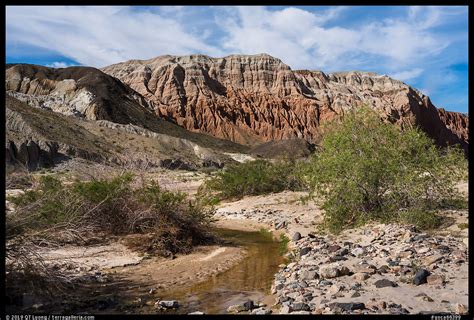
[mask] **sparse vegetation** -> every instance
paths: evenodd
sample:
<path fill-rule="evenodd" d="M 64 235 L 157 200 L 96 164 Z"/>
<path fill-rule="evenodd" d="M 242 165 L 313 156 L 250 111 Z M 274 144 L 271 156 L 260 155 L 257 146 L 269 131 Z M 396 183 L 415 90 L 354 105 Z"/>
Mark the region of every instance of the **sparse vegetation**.
<path fill-rule="evenodd" d="M 7 217 L 7 239 L 12 239 L 20 236 L 34 238 L 47 238 L 51 241 L 73 241 L 82 242 L 88 235 L 103 234 L 123 235 L 137 233 L 153 234 L 153 239 L 143 250 L 164 255 L 190 251 L 193 245 L 204 243 L 212 238 L 208 230 L 213 208 L 206 207 L 200 199 L 190 201 L 184 193 L 164 191 L 153 181 L 144 184 L 137 188 L 131 188 L 132 174 L 123 174 L 108 180 L 78 181 L 66 185 L 52 175 L 41 176 L 38 186 L 19 196 L 8 198 L 16 207 L 16 212 Z"/>
<path fill-rule="evenodd" d="M 246 195 L 258 195 L 284 191 L 285 190 L 302 190 L 303 186 L 302 182 L 297 173 L 297 164 L 295 161 L 283 160 L 272 162 L 264 160 L 256 160 L 230 166 L 219 172 L 214 176 L 206 181 L 200 193 L 212 193 L 217 199 L 240 198 Z"/>
<path fill-rule="evenodd" d="M 461 201 L 454 187 L 455 183 L 466 176 L 467 163 L 461 150 L 456 148 L 438 149 L 423 132 L 416 128 L 401 130 L 389 123 L 382 122 L 378 115 L 367 106 L 348 113 L 339 123 L 335 122 L 326 127 L 320 150 L 313 155 L 307 167 L 302 171 L 311 191 L 311 197 L 320 196 L 325 214 L 324 226 L 333 232 L 338 232 L 347 227 L 365 223 L 372 220 L 385 221 L 397 221 L 416 225 L 422 228 L 433 228 L 440 224 L 440 220 L 436 215 L 436 209 L 450 207 Z"/>
<path fill-rule="evenodd" d="M 468 227 L 468 223 L 460 223 L 459 225 L 458 223 L 458 228 L 462 230 L 467 229 Z"/>
<path fill-rule="evenodd" d="M 15 205 L 15 211 L 6 214 L 6 258 L 8 299 L 14 299 L 26 292 L 46 297 L 57 297 L 61 293 L 71 292 L 73 286 L 77 284 L 71 275 L 44 262 L 42 257 L 38 253 L 38 246 L 63 244 L 84 245 L 99 241 L 104 241 L 112 236 L 122 236 L 125 244 L 134 250 L 149 254 L 154 254 L 171 257 L 176 253 L 189 253 L 195 245 L 214 242 L 216 236 L 209 230 L 213 209 L 199 199 L 191 200 L 184 193 L 165 191 L 154 181 L 137 181 L 131 174 L 125 173 L 109 179 L 103 179 L 65 183 L 52 175 L 43 175 L 28 179 L 32 181 L 32 188 L 21 195 L 7 198 Z"/>
<path fill-rule="evenodd" d="M 288 250 L 288 244 L 290 240 L 285 234 L 280 234 L 279 249 L 279 253 L 280 255 L 284 255 Z"/>
<path fill-rule="evenodd" d="M 10 168 L 10 173 L 7 169 L 6 180 L 6 189 L 25 189 L 31 187 L 33 184 L 32 177 L 27 170 L 28 169 L 19 168 L 15 170 L 11 169 Z"/>

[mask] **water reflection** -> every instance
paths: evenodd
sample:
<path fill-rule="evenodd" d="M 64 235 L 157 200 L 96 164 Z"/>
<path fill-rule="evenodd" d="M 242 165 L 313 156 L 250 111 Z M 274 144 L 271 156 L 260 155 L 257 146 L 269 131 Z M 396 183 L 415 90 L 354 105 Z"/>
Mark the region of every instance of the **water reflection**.
<path fill-rule="evenodd" d="M 245 246 L 248 251 L 248 256 L 235 266 L 225 272 L 217 275 L 202 283 L 186 289 L 179 289 L 166 292 L 163 296 L 164 299 L 174 299 L 179 300 L 183 307 L 176 312 L 181 313 L 186 313 L 198 310 L 207 313 L 224 313 L 229 306 L 242 303 L 249 299 L 255 300 L 260 300 L 269 292 L 273 279 L 274 275 L 278 270 L 278 265 L 282 263 L 283 259 L 279 253 L 279 243 L 273 240 L 271 236 L 267 233 L 259 232 L 248 232 L 225 229 L 218 229 L 217 231 L 221 237 L 229 241 L 231 244 Z"/>

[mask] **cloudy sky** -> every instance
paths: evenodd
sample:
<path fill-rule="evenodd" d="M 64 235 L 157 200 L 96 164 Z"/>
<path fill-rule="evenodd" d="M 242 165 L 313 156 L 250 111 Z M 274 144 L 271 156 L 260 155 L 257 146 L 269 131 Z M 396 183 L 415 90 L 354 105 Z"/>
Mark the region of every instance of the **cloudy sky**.
<path fill-rule="evenodd" d="M 248 7 L 206 6 L 109 7 L 105 6 L 93 7 L 46 7 L 8 6 L 6 10 L 6 63 L 24 62 L 59 67 L 74 65 L 85 65 L 99 67 L 131 59 L 146 59 L 165 54 L 177 55 L 202 54 L 218 57 L 234 54 L 250 54 L 267 53 L 279 58 L 293 69 L 309 69 L 327 72 L 357 70 L 386 74 L 417 88 L 430 97 L 436 106 L 467 113 L 468 109 L 468 8 L 455 6 L 449 7 L 364 7 L 325 7 L 321 6 L 281 7 Z"/>

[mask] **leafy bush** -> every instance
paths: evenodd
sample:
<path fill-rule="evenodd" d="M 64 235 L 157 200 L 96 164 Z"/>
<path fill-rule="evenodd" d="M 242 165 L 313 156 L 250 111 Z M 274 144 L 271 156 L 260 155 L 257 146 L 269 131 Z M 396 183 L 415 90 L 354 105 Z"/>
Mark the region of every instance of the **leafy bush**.
<path fill-rule="evenodd" d="M 293 161 L 282 160 L 273 163 L 265 160 L 256 160 L 229 166 L 222 171 L 217 172 L 215 176 L 207 180 L 201 190 L 202 194 L 206 191 L 215 192 L 216 199 L 240 198 L 246 195 L 257 195 L 283 191 L 284 190 L 301 190 L 303 186 L 302 182 L 297 173 L 297 164 Z"/>
<path fill-rule="evenodd" d="M 382 121 L 376 112 L 366 106 L 351 111 L 339 122 L 334 122 L 326 127 L 320 150 L 313 155 L 303 173 L 311 191 L 311 197 L 322 196 L 325 213 L 325 227 L 334 232 L 355 224 L 362 224 L 372 220 L 387 221 L 396 220 L 415 224 L 424 228 L 436 226 L 439 222 L 435 215 L 435 209 L 458 202 L 458 195 L 453 185 L 465 176 L 467 163 L 461 150 L 453 147 L 444 149 L 437 148 L 429 138 L 417 128 L 401 130 L 396 126 Z"/>
<path fill-rule="evenodd" d="M 132 174 L 124 174 L 108 180 L 96 180 L 84 182 L 76 182 L 66 185 L 52 176 L 42 176 L 38 187 L 23 194 L 9 199 L 17 206 L 16 212 L 7 217 L 7 238 L 12 239 L 19 235 L 24 235 L 45 238 L 52 235 L 56 236 L 55 241 L 77 241 L 99 233 L 121 235 L 147 233 L 153 235 L 149 242 L 140 247 L 164 255 L 168 255 L 180 252 L 188 252 L 194 245 L 206 242 L 212 239 L 212 235 L 208 232 L 213 209 L 200 199 L 188 200 L 185 194 L 162 190 L 154 180 L 137 188 L 131 188 Z"/>

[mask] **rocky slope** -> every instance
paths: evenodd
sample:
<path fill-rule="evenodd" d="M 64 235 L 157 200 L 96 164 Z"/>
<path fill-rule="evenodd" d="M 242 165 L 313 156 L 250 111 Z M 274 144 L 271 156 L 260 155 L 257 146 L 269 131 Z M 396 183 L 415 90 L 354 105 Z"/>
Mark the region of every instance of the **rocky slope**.
<path fill-rule="evenodd" d="M 94 135 L 80 126 L 74 118 L 70 118 L 45 110 L 33 108 L 25 103 L 7 95 L 5 102 L 6 121 L 5 150 L 7 165 L 20 165 L 25 167 L 29 170 L 34 170 L 40 167 L 51 167 L 57 162 L 68 157 L 78 157 L 95 161 L 104 161 L 111 153 L 110 146 L 100 137 Z"/>
<path fill-rule="evenodd" d="M 40 108 L 35 108 L 7 94 L 5 103 L 6 111 L 6 134 L 5 138 L 6 164 L 15 167 L 20 166 L 33 170 L 43 167 L 51 167 L 65 160 L 73 158 L 80 158 L 95 162 L 113 165 L 119 165 L 126 168 L 139 168 L 162 167 L 173 169 L 181 169 L 194 170 L 200 167 L 222 167 L 225 163 L 234 162 L 230 157 L 188 140 L 154 132 L 131 124 L 119 124 L 105 120 L 92 121 L 70 117 Z"/>
<path fill-rule="evenodd" d="M 172 120 L 186 129 L 209 134 L 243 144 L 253 145 L 266 141 L 296 138 L 303 138 L 310 142 L 317 142 L 320 126 L 324 121 L 340 116 L 352 106 L 367 104 L 380 111 L 385 118 L 403 127 L 417 124 L 441 145 L 459 144 L 468 152 L 468 117 L 458 113 L 437 109 L 425 95 L 401 82 L 388 77 L 366 72 L 350 72 L 326 74 L 320 71 L 293 70 L 280 60 L 265 54 L 251 56 L 235 55 L 217 59 L 202 55 L 179 56 L 162 56 L 148 60 L 132 60 L 102 68 L 104 72 L 117 78 L 142 95 L 159 116 Z"/>
<path fill-rule="evenodd" d="M 33 106 L 42 108 L 65 114 L 93 120 L 108 120 L 119 123 L 141 123 L 148 114 L 146 101 L 137 93 L 116 79 L 105 74 L 98 69 L 86 67 L 73 67 L 57 69 L 34 65 L 19 64 L 6 66 L 6 79 L 5 83 L 7 92 L 16 98 Z"/>
<path fill-rule="evenodd" d="M 86 67 L 72 67 L 55 69 L 42 66 L 25 64 L 7 64 L 5 84 L 7 94 L 31 106 L 87 120 L 103 120 L 120 124 L 138 126 L 154 132 L 188 140 L 203 146 L 230 152 L 242 152 L 247 148 L 225 140 L 217 139 L 207 135 L 190 132 L 165 119 L 157 118 L 150 104 L 144 97 L 119 80 L 104 73 L 96 68 Z"/>

